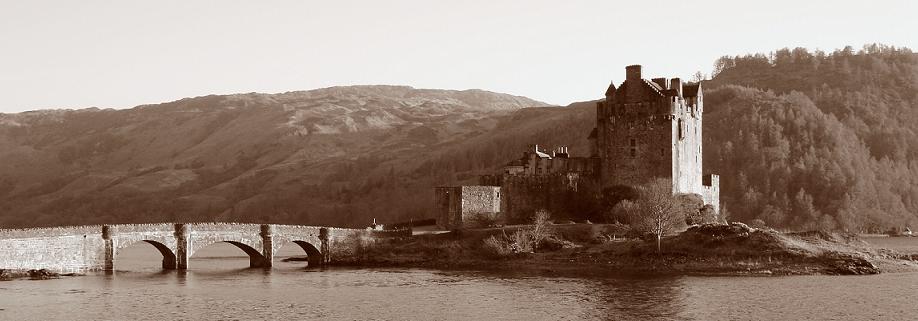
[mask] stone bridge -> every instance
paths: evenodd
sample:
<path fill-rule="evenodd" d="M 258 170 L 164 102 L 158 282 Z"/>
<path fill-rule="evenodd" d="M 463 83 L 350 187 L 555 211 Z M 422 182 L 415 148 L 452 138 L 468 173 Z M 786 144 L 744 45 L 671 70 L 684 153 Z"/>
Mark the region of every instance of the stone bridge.
<path fill-rule="evenodd" d="M 14 229 L 0 230 L 0 269 L 22 270 L 33 269 L 46 269 L 58 272 L 80 272 L 98 270 L 114 271 L 119 250 L 143 242 L 151 244 L 163 255 L 162 268 L 167 269 L 189 269 L 189 260 L 198 250 L 219 242 L 229 243 L 239 248 L 249 256 L 251 267 L 269 267 L 273 265 L 274 253 L 286 244 L 293 243 L 299 246 L 307 256 L 309 266 L 316 266 L 328 263 L 347 261 L 368 244 L 385 238 L 411 235 L 409 231 L 380 231 L 292 225 L 220 223 L 200 223 L 168 224 L 130 224 Z"/>

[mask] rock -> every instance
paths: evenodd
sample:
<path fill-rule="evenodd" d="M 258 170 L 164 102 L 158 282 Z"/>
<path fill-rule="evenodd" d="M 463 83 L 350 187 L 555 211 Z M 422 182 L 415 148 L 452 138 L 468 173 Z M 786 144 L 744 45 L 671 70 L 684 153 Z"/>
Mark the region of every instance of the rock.
<path fill-rule="evenodd" d="M 45 269 L 42 269 L 38 270 L 29 270 L 28 273 L 30 279 L 33 280 L 45 280 L 50 279 L 57 278 L 60 276 L 56 273 L 52 272 Z"/>
<path fill-rule="evenodd" d="M 834 274 L 845 275 L 860 275 L 879 274 L 880 270 L 878 267 L 868 260 L 862 257 L 850 254 L 842 253 L 832 253 L 825 256 L 826 263 L 829 267 L 829 272 Z"/>
<path fill-rule="evenodd" d="M 281 260 L 283 262 L 303 262 L 308 261 L 308 257 L 289 257 Z"/>

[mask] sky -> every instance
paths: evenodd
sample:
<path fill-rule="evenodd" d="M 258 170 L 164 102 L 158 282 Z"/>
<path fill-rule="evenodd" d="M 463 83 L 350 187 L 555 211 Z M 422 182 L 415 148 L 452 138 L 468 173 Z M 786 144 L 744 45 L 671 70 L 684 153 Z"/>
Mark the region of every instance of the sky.
<path fill-rule="evenodd" d="M 491 0 L 437 1 L 433 0 L 335 1 L 197 1 L 193 0 L 121 1 L 82 0 L 78 1 L 0 0 L 0 113 L 67 108 L 125 108 L 204 95 L 256 92 L 273 93 L 343 85 L 380 84 L 447 89 L 480 89 L 519 95 L 558 105 L 600 98 L 611 81 L 622 82 L 626 65 L 642 64 L 645 77 L 689 77 L 698 70 L 709 74 L 717 57 L 800 47 L 830 51 L 848 45 L 858 48 L 871 42 L 918 49 L 918 0 L 834 1 L 637 1 L 509 1 Z"/>

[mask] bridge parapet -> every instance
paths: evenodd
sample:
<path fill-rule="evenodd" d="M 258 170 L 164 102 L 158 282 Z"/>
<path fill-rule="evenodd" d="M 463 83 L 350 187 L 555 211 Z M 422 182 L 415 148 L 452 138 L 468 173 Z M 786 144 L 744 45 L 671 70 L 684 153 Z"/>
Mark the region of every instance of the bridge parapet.
<path fill-rule="evenodd" d="M 16 239 L 21 238 L 44 237 L 97 234 L 101 232 L 102 225 L 90 225 L 88 226 L 72 226 L 50 227 L 23 228 L 19 229 L 0 229 L 0 239 Z"/>
<path fill-rule="evenodd" d="M 406 236 L 405 232 L 378 231 L 310 226 L 236 223 L 191 223 L 185 224 L 158 223 L 154 224 L 126 224 L 56 227 L 17 229 L 0 229 L 0 269 L 46 269 L 62 272 L 79 272 L 97 270 L 113 270 L 119 250 L 141 242 L 152 244 L 163 256 L 162 268 L 167 269 L 188 269 L 188 260 L 197 250 L 218 242 L 227 242 L 240 248 L 250 256 L 250 265 L 254 267 L 269 267 L 273 265 L 274 253 L 282 247 L 292 242 L 300 246 L 308 254 L 310 266 L 337 261 L 346 261 L 358 254 L 362 248 L 371 245 L 381 238 Z"/>

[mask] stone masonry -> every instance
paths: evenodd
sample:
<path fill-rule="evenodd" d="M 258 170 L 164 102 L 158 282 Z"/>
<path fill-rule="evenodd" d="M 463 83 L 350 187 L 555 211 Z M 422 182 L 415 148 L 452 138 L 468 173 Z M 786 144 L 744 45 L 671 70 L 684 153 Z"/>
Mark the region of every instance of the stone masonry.
<path fill-rule="evenodd" d="M 496 220 L 501 208 L 501 194 L 500 187 L 494 186 L 457 186 L 453 187 L 439 187 L 435 189 L 438 211 L 437 224 L 440 229 L 453 229 L 473 226 L 479 221 Z"/>
<path fill-rule="evenodd" d="M 262 224 L 212 223 L 190 223 L 186 224 L 128 224 L 0 230 L 0 269 L 22 270 L 43 269 L 66 273 L 100 270 L 112 271 L 117 265 L 117 255 L 120 250 L 141 242 L 152 244 L 163 255 L 162 268 L 167 269 L 188 269 L 190 259 L 196 251 L 218 242 L 227 242 L 239 248 L 249 256 L 251 267 L 269 267 L 273 265 L 274 253 L 283 246 L 292 243 L 303 249 L 311 266 L 348 261 L 366 245 L 385 238 L 406 236 L 405 231 L 380 231 L 309 226 Z"/>

